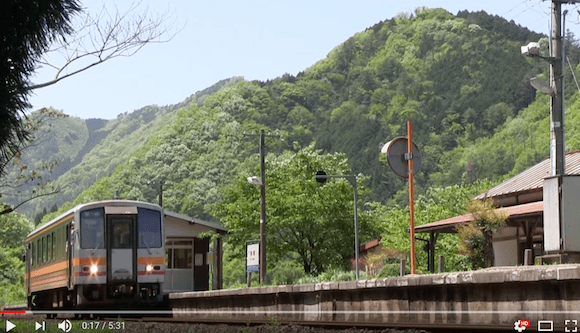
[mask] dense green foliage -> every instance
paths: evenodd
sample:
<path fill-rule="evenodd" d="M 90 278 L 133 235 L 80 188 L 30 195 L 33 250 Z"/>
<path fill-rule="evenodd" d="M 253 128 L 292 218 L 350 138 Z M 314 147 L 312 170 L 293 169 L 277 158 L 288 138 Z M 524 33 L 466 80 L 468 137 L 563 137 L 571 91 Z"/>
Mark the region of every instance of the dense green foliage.
<path fill-rule="evenodd" d="M 33 166 L 43 161 L 56 160 L 58 164 L 52 173 L 44 176 L 53 180 L 55 187 L 60 188 L 60 192 L 49 197 L 40 198 L 22 207 L 18 210 L 31 216 L 72 200 L 102 177 L 109 175 L 117 166 L 125 161 L 148 142 L 149 138 L 166 126 L 174 122 L 177 110 L 181 109 L 191 104 L 202 104 L 207 97 L 222 88 L 242 80 L 240 77 L 221 81 L 210 87 L 194 94 L 181 103 L 162 107 L 156 106 L 147 106 L 133 112 L 120 114 L 115 120 L 92 119 L 83 120 L 75 117 L 52 119 L 44 122 L 38 134 L 39 139 L 33 148 L 25 151 L 22 158 L 24 164 Z M 113 194 L 112 189 L 106 198 L 110 198 Z"/>
<path fill-rule="evenodd" d="M 22 287 L 23 285 L 24 264 L 21 259 L 25 251 L 25 246 L 23 241 L 28 234 L 32 231 L 33 227 L 32 223 L 23 215 L 14 212 L 9 214 L 0 215 L 0 246 L 0 290 L 3 290 L 0 294 L 0 303 L 4 302 L 8 304 L 23 304 L 26 300 L 26 293 Z"/>
<path fill-rule="evenodd" d="M 467 213 L 466 208 L 466 202 L 486 189 L 493 187 L 495 183 L 488 181 L 476 181 L 472 183 L 442 187 L 430 187 L 424 195 L 419 195 L 415 200 L 415 222 L 417 226 Z M 393 206 L 389 207 L 378 203 L 371 203 L 372 208 L 370 220 L 380 224 L 381 234 L 384 246 L 389 246 L 406 253 L 410 253 L 410 238 L 408 233 L 409 225 L 409 211 L 408 207 Z M 464 257 L 457 254 L 457 245 L 460 237 L 456 234 L 439 234 L 436 244 L 436 254 L 445 256 L 445 271 L 456 271 L 470 268 Z M 417 241 L 417 267 L 419 272 L 427 272 L 427 252 L 420 250 L 424 243 Z M 418 238 L 429 239 L 428 235 L 416 234 Z"/>
<path fill-rule="evenodd" d="M 339 175 L 351 174 L 346 156 L 339 153 L 323 155 L 321 151 L 315 151 L 312 144 L 295 152 L 288 152 L 276 157 L 269 155 L 266 177 L 267 191 L 267 239 L 269 259 L 275 263 L 285 260 L 292 259 L 301 264 L 305 272 L 318 274 L 330 267 L 347 269 L 354 250 L 354 234 L 353 187 L 346 179 L 330 179 L 321 186 L 314 178 L 316 171 L 325 170 L 328 174 Z M 239 254 L 243 254 L 246 239 L 259 239 L 259 214 L 260 188 L 247 183 L 243 173 L 222 190 L 222 201 L 212 206 L 212 214 L 220 217 L 223 224 L 228 228 L 231 235 L 228 239 L 234 246 Z M 359 225 L 360 237 L 364 242 L 377 235 L 377 230 L 373 228 L 365 214 L 360 214 Z M 358 186 L 358 193 L 366 193 L 362 184 Z"/>

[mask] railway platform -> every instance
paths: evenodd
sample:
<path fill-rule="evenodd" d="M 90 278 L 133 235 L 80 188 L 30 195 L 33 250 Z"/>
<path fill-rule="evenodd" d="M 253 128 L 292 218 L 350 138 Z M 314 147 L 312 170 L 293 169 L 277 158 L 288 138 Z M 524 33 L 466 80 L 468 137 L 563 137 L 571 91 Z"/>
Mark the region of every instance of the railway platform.
<path fill-rule="evenodd" d="M 495 267 L 478 271 L 459 272 L 422 275 L 409 275 L 405 277 L 299 285 L 176 293 L 168 294 L 174 318 L 200 321 L 223 320 L 256 322 L 305 323 L 323 322 L 336 324 L 404 328 L 443 328 L 505 330 L 511 331 L 518 327 L 525 327 L 525 331 L 577 331 L 580 320 L 580 265 L 576 264 L 561 265 Z"/>

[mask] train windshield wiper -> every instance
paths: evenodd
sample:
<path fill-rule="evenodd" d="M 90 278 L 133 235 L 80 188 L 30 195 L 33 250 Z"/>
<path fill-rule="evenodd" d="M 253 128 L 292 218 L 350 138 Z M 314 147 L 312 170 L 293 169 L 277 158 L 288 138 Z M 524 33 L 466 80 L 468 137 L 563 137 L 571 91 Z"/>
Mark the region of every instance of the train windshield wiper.
<path fill-rule="evenodd" d="M 97 243 L 96 247 L 92 250 L 92 254 L 90 255 L 94 255 L 97 249 L 100 247 L 100 243 L 99 242 L 95 242 Z"/>
<path fill-rule="evenodd" d="M 152 254 L 148 245 L 145 237 L 143 237 L 142 240 L 145 245 L 147 249 L 149 254 L 151 255 Z"/>

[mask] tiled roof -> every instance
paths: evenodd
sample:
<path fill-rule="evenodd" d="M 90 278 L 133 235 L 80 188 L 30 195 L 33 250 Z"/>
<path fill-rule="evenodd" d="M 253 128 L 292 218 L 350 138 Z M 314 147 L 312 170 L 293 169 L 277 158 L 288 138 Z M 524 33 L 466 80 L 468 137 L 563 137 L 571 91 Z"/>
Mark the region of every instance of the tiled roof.
<path fill-rule="evenodd" d="M 368 251 L 368 250 L 377 246 L 380 245 L 381 241 L 381 240 L 380 236 L 379 238 L 371 240 L 365 243 L 360 247 L 360 251 Z"/>
<path fill-rule="evenodd" d="M 465 214 L 419 226 L 415 227 L 415 232 L 436 232 L 440 233 L 445 232 L 450 233 L 455 232 L 455 228 L 459 225 L 465 224 L 473 220 L 473 216 L 470 214 Z M 513 206 L 498 208 L 497 212 L 507 212 L 510 219 L 512 219 L 538 213 L 543 212 L 543 200 L 538 202 L 534 202 Z"/>
<path fill-rule="evenodd" d="M 550 175 L 550 158 L 548 158 L 526 170 L 489 190 L 475 197 L 475 199 L 493 198 L 518 193 L 530 192 L 531 191 L 543 189 L 543 180 Z M 568 152 L 565 157 L 565 175 L 580 175 L 580 150 Z"/>

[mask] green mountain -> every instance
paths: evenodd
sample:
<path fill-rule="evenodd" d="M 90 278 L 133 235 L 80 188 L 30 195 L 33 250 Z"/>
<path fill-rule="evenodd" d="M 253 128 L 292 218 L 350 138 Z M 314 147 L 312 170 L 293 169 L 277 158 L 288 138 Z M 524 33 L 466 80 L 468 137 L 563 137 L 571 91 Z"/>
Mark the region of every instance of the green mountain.
<path fill-rule="evenodd" d="M 152 182 L 164 181 L 164 206 L 172 210 L 207 219 L 217 218 L 209 214 L 206 205 L 220 199 L 219 189 L 233 178 L 257 172 L 258 138 L 242 134 L 261 131 L 280 133 L 283 139 L 267 137 L 267 153 L 278 154 L 315 141 L 317 147 L 329 152 L 345 152 L 349 158 L 353 172 L 369 176 L 370 199 L 383 202 L 396 197 L 404 185 L 379 158 L 380 146 L 395 137 L 405 135 L 407 120 L 413 120 L 414 140 L 423 152 L 423 168 L 417 178 L 417 192 L 432 186 L 444 186 L 485 177 L 495 179 L 531 165 L 548 153 L 545 131 L 547 100 L 544 96 L 535 101 L 536 93 L 528 82 L 530 77 L 543 74 L 548 68 L 544 62 L 523 57 L 520 53 L 520 46 L 545 37 L 497 17 L 481 12 L 475 13 L 463 12 L 453 15 L 441 9 L 419 8 L 412 14 L 401 14 L 358 33 L 331 51 L 327 57 L 295 76 L 286 74 L 270 81 L 233 82 L 178 110 L 167 113 L 156 111 L 165 126 L 155 125 L 157 120 L 137 122 L 138 115 L 128 114 L 136 136 L 113 134 L 113 130 L 74 167 L 60 177 L 72 183 L 94 184 L 70 202 L 62 205 L 62 210 L 81 202 L 110 198 L 114 190 L 119 190 L 123 198 L 156 202 L 158 193 Z M 127 144 L 134 145 L 111 163 L 104 165 L 96 162 L 110 159 Z M 572 37 L 569 48 L 578 55 L 578 49 Z M 64 200 L 76 197 L 76 187 Z M 527 152 L 531 139 L 537 149 Z M 514 149 L 499 149 L 511 143 Z M 126 138 L 125 144 L 113 145 Z M 82 174 L 92 177 L 72 178 Z M 572 65 L 577 64 L 577 58 L 572 58 Z M 567 142 L 573 148 L 576 141 Z"/>
<path fill-rule="evenodd" d="M 108 122 L 93 121 L 92 127 L 75 134 L 83 148 L 67 148 L 57 143 L 58 149 L 68 149 L 69 165 L 57 181 L 65 190 L 57 196 L 37 201 L 32 209 L 37 212 L 55 204 L 63 209 L 81 202 L 109 198 L 116 189 L 125 198 L 157 202 L 157 182 L 164 181 L 164 206 L 172 210 L 207 219 L 217 218 L 208 213 L 206 205 L 220 199 L 219 189 L 233 178 L 257 172 L 258 137 L 243 134 L 264 130 L 281 135 L 283 139 L 267 137 L 267 153 L 278 154 L 315 141 L 317 147 L 329 152 L 345 152 L 349 158 L 353 172 L 369 176 L 370 199 L 385 202 L 404 193 L 404 182 L 395 176 L 379 157 L 380 147 L 389 140 L 406 134 L 406 120 L 413 120 L 414 140 L 423 152 L 423 167 L 417 178 L 417 191 L 434 186 L 445 186 L 483 178 L 494 179 L 521 171 L 548 155 L 548 96 L 537 95 L 529 83 L 529 77 L 546 75 L 548 67 L 545 62 L 522 57 L 520 46 L 544 37 L 497 16 L 491 16 L 484 12 L 451 14 L 441 9 L 419 8 L 412 14 L 401 14 L 358 33 L 331 51 L 327 57 L 295 76 L 287 74 L 267 82 L 231 80 L 194 95 L 178 106 L 165 108 L 148 107 Z M 580 123 L 578 106 L 574 95 L 567 103 L 567 149 L 579 148 L 580 138 L 573 131 Z M 569 34 L 567 50 L 574 71 L 580 58 L 576 40 Z M 566 90 L 572 93 L 576 87 L 569 83 Z"/>
<path fill-rule="evenodd" d="M 60 190 L 57 194 L 36 199 L 20 207 L 18 211 L 31 216 L 61 205 L 65 202 L 71 201 L 101 178 L 109 175 L 117 166 L 125 161 L 148 141 L 150 137 L 175 120 L 177 111 L 191 104 L 202 104 L 207 97 L 224 87 L 239 82 L 243 78 L 234 78 L 221 81 L 210 87 L 194 94 L 178 104 L 161 107 L 154 105 L 144 107 L 131 113 L 122 113 L 114 120 L 94 119 L 85 120 L 73 117 L 57 118 L 46 118 L 37 134 L 38 138 L 34 145 L 24 152 L 21 163 L 32 167 L 43 161 L 57 161 L 58 163 L 51 174 L 42 176 L 53 181 Z M 109 196 L 114 195 L 112 190 Z"/>

